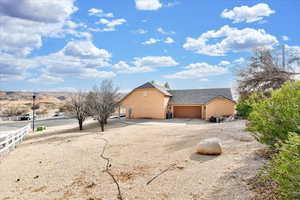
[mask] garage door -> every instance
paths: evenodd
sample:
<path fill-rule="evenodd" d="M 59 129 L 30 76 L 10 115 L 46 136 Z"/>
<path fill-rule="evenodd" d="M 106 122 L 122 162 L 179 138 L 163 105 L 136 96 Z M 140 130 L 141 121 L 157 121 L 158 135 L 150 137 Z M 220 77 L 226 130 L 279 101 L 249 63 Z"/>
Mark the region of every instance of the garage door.
<path fill-rule="evenodd" d="M 174 106 L 174 117 L 177 118 L 201 118 L 201 106 Z"/>

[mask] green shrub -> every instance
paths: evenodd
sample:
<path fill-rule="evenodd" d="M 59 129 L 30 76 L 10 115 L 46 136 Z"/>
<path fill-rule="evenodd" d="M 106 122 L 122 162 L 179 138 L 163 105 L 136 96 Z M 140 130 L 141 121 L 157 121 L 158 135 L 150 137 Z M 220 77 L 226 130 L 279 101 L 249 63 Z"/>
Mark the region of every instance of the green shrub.
<path fill-rule="evenodd" d="M 242 117 L 246 119 L 247 119 L 249 115 L 252 110 L 252 106 L 247 104 L 245 101 L 239 101 L 236 106 L 237 115 L 240 117 Z"/>
<path fill-rule="evenodd" d="M 277 192 L 281 197 L 282 200 L 300 200 L 300 137 L 297 133 L 293 133 L 289 134 L 288 138 L 285 143 L 281 143 L 278 147 L 279 152 L 276 154 L 274 154 L 271 160 L 263 169 L 266 174 L 264 178 L 266 178 L 276 182 L 277 184 Z"/>
<path fill-rule="evenodd" d="M 287 140 L 289 132 L 294 132 L 300 135 L 300 81 L 295 82 L 289 82 L 283 85 L 281 89 L 272 91 L 270 98 L 262 98 L 259 100 L 257 100 L 257 94 L 250 98 L 251 105 L 253 109 L 248 118 L 250 122 L 249 130 L 251 130 L 258 141 L 268 145 L 272 148 L 274 148 L 276 143 Z"/>

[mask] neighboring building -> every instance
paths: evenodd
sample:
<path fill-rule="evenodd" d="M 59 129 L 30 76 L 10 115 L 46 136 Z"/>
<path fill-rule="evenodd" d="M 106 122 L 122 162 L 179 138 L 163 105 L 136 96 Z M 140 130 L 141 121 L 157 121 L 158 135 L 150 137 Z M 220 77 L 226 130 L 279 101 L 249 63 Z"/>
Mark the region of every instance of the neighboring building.
<path fill-rule="evenodd" d="M 166 119 L 166 112 L 172 112 L 174 118 L 193 118 L 208 119 L 212 116 L 217 117 L 233 115 L 235 111 L 235 103 L 232 97 L 230 88 L 203 89 L 173 90 L 169 90 L 159 85 L 148 82 L 133 90 L 119 101 L 120 106 L 126 108 L 126 118 L 141 118 Z"/>

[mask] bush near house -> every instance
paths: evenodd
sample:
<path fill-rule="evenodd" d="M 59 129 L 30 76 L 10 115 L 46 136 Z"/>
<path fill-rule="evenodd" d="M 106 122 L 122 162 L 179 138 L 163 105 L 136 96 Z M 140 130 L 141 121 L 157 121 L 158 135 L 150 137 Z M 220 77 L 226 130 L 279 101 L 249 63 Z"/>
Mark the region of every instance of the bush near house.
<path fill-rule="evenodd" d="M 248 129 L 254 133 L 254 135 L 258 141 L 269 146 L 271 150 L 275 150 L 269 162 L 261 171 L 262 180 L 266 182 L 270 181 L 276 184 L 276 192 L 282 200 L 296 200 L 300 199 L 300 81 L 295 82 L 288 82 L 281 87 L 281 89 L 272 91 L 270 97 L 256 98 L 260 95 L 252 95 L 247 103 L 253 108 L 249 115 L 250 126 Z"/>
<path fill-rule="evenodd" d="M 237 115 L 240 117 L 245 118 L 243 119 L 247 119 L 252 110 L 252 106 L 246 103 L 248 102 L 244 101 L 239 101 L 236 106 Z"/>
<path fill-rule="evenodd" d="M 248 120 L 250 121 L 250 125 L 249 130 L 253 132 L 257 140 L 262 143 L 269 145 L 269 147 L 274 148 L 277 143 L 286 141 L 288 138 L 288 133 L 292 132 L 296 133 L 300 135 L 300 81 L 295 82 L 288 82 L 283 85 L 281 89 L 272 91 L 270 97 L 268 98 L 257 99 L 257 95 L 250 98 L 251 105 L 253 110 L 249 115 Z"/>
<path fill-rule="evenodd" d="M 264 167 L 262 171 L 264 180 L 268 180 L 275 181 L 277 186 L 276 192 L 280 196 L 282 200 L 300 200 L 300 136 L 295 133 L 290 133 L 285 143 L 281 143 L 278 147 L 279 154 L 274 154 L 270 162 Z"/>

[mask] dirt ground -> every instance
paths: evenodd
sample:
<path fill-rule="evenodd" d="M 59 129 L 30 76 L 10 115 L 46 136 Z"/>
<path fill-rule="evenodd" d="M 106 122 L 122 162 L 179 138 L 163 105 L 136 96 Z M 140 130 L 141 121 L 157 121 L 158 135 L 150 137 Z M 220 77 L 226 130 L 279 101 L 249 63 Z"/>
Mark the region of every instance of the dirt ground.
<path fill-rule="evenodd" d="M 80 132 L 73 127 L 68 126 L 49 129 L 45 133 L 32 134 L 19 146 L 0 161 L 0 200 L 70 200 L 110 200 L 117 199 L 118 190 L 111 177 L 104 171 L 106 163 L 100 156 L 105 144 L 104 137 L 108 142 L 103 156 L 110 158 L 112 166 L 110 171 L 119 183 L 123 199 L 132 200 L 136 199 L 143 200 L 222 200 L 250 200 L 254 194 L 248 189 L 247 180 L 255 175 L 257 169 L 262 166 L 263 160 L 255 153 L 264 147 L 252 139 L 249 133 L 244 131 L 245 121 L 237 121 L 218 124 L 211 124 L 198 120 L 174 120 L 170 121 L 138 120 L 133 121 L 123 120 L 113 120 L 107 127 L 106 132 L 100 133 L 96 123 L 89 124 L 84 131 Z M 209 156 L 199 155 L 195 153 L 196 144 L 202 139 L 216 137 L 222 139 L 223 154 L 219 156 Z M 149 184 L 145 184 L 152 178 L 167 169 L 168 169 Z"/>

